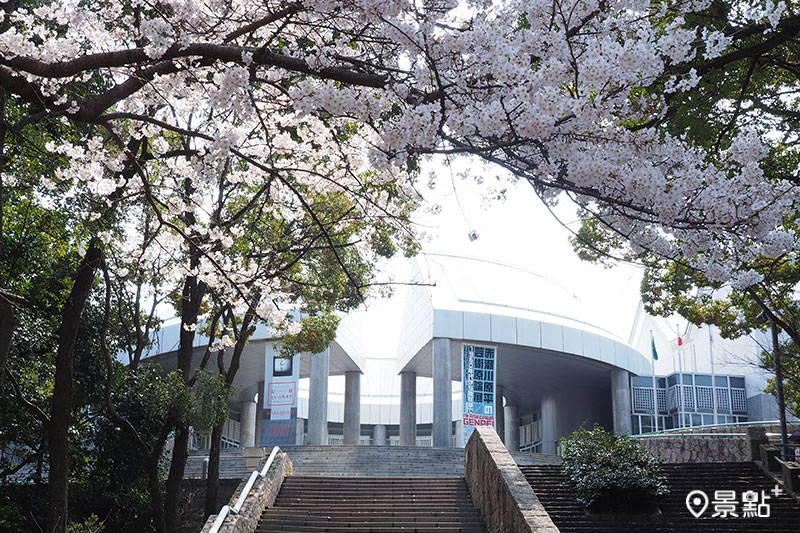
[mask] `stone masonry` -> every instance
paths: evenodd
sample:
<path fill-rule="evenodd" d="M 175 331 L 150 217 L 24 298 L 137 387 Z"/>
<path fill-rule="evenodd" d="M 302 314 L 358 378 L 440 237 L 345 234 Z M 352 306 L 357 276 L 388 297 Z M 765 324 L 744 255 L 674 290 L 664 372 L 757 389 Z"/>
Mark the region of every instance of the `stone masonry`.
<path fill-rule="evenodd" d="M 219 531 L 221 533 L 251 533 L 255 532 L 264 509 L 273 505 L 284 479 L 292 469 L 291 461 L 285 453 L 279 453 L 276 457 L 272 466 L 264 478 L 258 477 L 250 491 L 250 495 L 245 501 L 240 512 L 236 514 L 229 514 Z M 234 507 L 248 479 L 244 479 L 234 493 L 228 505 Z M 218 515 L 211 515 L 200 533 L 208 533 Z"/>
<path fill-rule="evenodd" d="M 465 462 L 465 477 L 474 503 L 481 513 L 488 533 L 555 533 L 559 531 L 552 521 L 512 457 L 506 449 L 499 437 L 491 427 L 477 427 L 467 443 Z"/>

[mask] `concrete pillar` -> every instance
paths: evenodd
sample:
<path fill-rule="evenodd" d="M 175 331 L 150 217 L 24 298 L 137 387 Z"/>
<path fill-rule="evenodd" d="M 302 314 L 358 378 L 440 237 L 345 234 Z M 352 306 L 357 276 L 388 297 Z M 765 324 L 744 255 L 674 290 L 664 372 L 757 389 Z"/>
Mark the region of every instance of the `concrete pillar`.
<path fill-rule="evenodd" d="M 613 418 L 613 428 L 616 433 L 630 435 L 632 431 L 631 415 L 632 415 L 630 380 L 630 376 L 628 371 L 620 369 L 612 369 L 611 374 L 612 408 Z"/>
<path fill-rule="evenodd" d="M 497 385 L 495 388 L 495 418 L 496 432 L 501 439 L 505 444 L 505 428 L 504 419 L 503 392 L 503 387 Z"/>
<path fill-rule="evenodd" d="M 416 372 L 403 372 L 400 374 L 401 380 L 400 413 L 399 436 L 400 437 L 399 444 L 403 446 L 415 446 L 417 433 L 416 422 Z"/>
<path fill-rule="evenodd" d="M 309 415 L 308 424 L 308 445 L 327 445 L 328 383 L 330 352 L 327 348 L 324 352 L 317 354 L 311 354 L 310 365 Z"/>
<path fill-rule="evenodd" d="M 296 421 L 296 428 L 295 445 L 305 445 L 305 419 L 300 418 L 298 417 Z"/>
<path fill-rule="evenodd" d="M 452 447 L 452 368 L 451 345 L 450 339 L 438 338 L 433 340 L 433 425 L 432 430 L 433 446 L 444 447 Z"/>
<path fill-rule="evenodd" d="M 242 401 L 241 404 L 240 429 L 240 447 L 251 447 L 255 446 L 256 414 L 257 405 L 255 401 Z"/>
<path fill-rule="evenodd" d="M 387 437 L 386 426 L 382 424 L 376 424 L 373 428 L 373 445 L 385 446 L 387 443 Z"/>
<path fill-rule="evenodd" d="M 260 446 L 264 413 L 264 383 L 263 381 L 258 384 L 258 393 L 256 397 L 257 409 L 256 407 L 255 446 Z"/>
<path fill-rule="evenodd" d="M 361 372 L 357 371 L 347 371 L 345 375 L 344 421 L 343 436 L 343 443 L 346 445 L 355 445 L 359 444 L 361 426 L 360 425 L 361 416 L 360 411 L 360 382 Z"/>
<path fill-rule="evenodd" d="M 514 405 L 506 405 L 504 414 L 505 424 L 505 446 L 509 452 L 519 452 L 520 446 L 520 432 L 519 425 L 518 406 Z"/>
<path fill-rule="evenodd" d="M 541 407 L 541 429 L 542 445 L 541 447 L 542 453 L 551 454 L 555 454 L 556 450 L 556 442 L 559 438 L 556 408 L 556 400 L 551 393 L 542 398 Z"/>

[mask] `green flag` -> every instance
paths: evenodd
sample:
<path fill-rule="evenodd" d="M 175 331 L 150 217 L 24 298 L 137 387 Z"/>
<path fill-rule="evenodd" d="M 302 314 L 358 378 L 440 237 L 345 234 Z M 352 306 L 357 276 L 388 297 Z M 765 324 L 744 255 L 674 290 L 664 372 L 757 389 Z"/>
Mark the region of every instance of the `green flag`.
<path fill-rule="evenodd" d="M 652 354 L 653 360 L 658 360 L 658 355 L 655 344 L 654 339 L 655 338 L 651 338 Z"/>

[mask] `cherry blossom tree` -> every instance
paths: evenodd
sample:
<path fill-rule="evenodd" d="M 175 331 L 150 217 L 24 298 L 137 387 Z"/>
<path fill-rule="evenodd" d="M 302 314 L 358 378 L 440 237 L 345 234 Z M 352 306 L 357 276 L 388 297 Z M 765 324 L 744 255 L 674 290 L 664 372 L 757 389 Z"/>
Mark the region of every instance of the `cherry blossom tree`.
<path fill-rule="evenodd" d="M 323 193 L 343 194 L 361 217 L 375 221 L 378 232 L 363 231 L 362 247 L 411 236 L 404 224 L 421 158 L 437 153 L 469 154 L 497 164 L 530 182 L 545 202 L 554 203 L 565 195 L 623 240 L 626 249 L 683 261 L 712 279 L 747 286 L 759 282 L 759 272 L 746 266 L 754 255 L 794 253 L 797 238 L 783 227 L 784 214 L 797 211 L 797 181 L 793 175 L 765 175 L 764 164 L 772 146 L 762 130 L 746 126 L 733 129 L 716 151 L 659 126 L 675 99 L 690 93 L 715 67 L 742 53 L 752 36 L 770 34 L 764 41 L 793 39 L 800 27 L 785 2 L 743 2 L 730 9 L 729 25 L 698 32 L 688 21 L 713 7 L 710 0 L 647 3 L 641 0 L 536 0 L 490 1 L 310 0 L 302 2 L 235 0 L 106 0 L 91 3 L 68 0 L 57 2 L 5 2 L 0 32 L 0 90 L 26 111 L 1 126 L 11 132 L 38 123 L 60 124 L 76 134 L 71 139 L 44 146 L 61 163 L 55 174 L 32 185 L 43 198 L 68 198 L 87 222 L 86 253 L 65 318 L 79 317 L 108 244 L 136 226 L 136 211 L 152 213 L 157 249 L 174 254 L 173 275 L 183 280 L 180 302 L 182 325 L 179 367 L 188 377 L 194 331 L 206 292 L 212 287 L 246 303 L 257 292 L 264 295 L 256 310 L 260 319 L 290 327 L 287 313 L 277 305 L 285 291 L 267 278 L 252 280 L 247 258 L 236 251 L 236 241 L 249 230 L 233 205 L 246 212 L 266 196 L 268 214 L 290 221 L 308 218 L 323 231 L 323 243 L 341 266 L 336 244 L 308 199 Z M 62 463 L 70 401 L 70 357 L 77 321 L 65 320 L 59 351 L 53 419 L 65 421 L 51 430 L 50 529 L 62 531 L 66 514 L 66 469 Z"/>

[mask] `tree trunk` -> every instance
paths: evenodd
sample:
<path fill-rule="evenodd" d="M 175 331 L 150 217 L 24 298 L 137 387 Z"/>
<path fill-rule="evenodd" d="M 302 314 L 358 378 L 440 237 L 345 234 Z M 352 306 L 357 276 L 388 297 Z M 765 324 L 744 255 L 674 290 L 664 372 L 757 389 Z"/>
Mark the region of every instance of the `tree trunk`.
<path fill-rule="evenodd" d="M 102 252 L 96 240 L 92 240 L 79 268 L 70 294 L 61 313 L 61 327 L 56 358 L 55 378 L 48 439 L 50 457 L 49 472 L 49 500 L 47 518 L 47 533 L 65 533 L 68 516 L 68 505 L 67 500 L 69 469 L 68 433 L 72 408 L 73 384 L 73 365 L 75 341 L 80 327 L 81 316 L 102 258 Z"/>
<path fill-rule="evenodd" d="M 193 354 L 194 327 L 197 322 L 200 308 L 206 289 L 205 283 L 192 276 L 186 278 L 182 293 L 182 303 L 180 339 L 177 357 L 177 370 L 181 371 L 185 383 L 189 381 L 192 364 Z M 164 512 L 167 529 L 170 533 L 176 532 L 179 497 L 188 452 L 189 436 L 188 428 L 183 424 L 179 422 L 176 427 L 175 446 L 173 450 L 169 473 L 166 484 L 164 504 Z"/>
<path fill-rule="evenodd" d="M 148 483 L 151 493 L 151 510 L 153 514 L 153 523 L 157 533 L 166 533 L 167 529 L 165 521 L 164 509 L 162 505 L 161 477 L 160 474 L 160 460 L 149 462 L 147 469 L 148 473 Z"/>
<path fill-rule="evenodd" d="M 209 462 L 205 505 L 206 517 L 217 512 L 217 499 L 219 480 L 219 466 L 222 428 L 225 420 L 213 427 L 211 439 L 211 448 L 209 452 Z M 255 304 L 251 304 L 243 319 L 239 337 L 234 348 L 229 368 L 225 373 L 225 381 L 226 385 L 232 385 L 239 368 L 241 356 L 248 340 L 255 330 L 253 323 L 256 317 L 255 310 Z M 219 359 L 219 371 L 223 371 L 222 357 Z M 256 305 L 260 300 L 260 292 L 255 298 Z"/>
<path fill-rule="evenodd" d="M 178 512 L 179 508 L 181 484 L 183 479 L 186 461 L 188 453 L 189 435 L 188 427 L 179 423 L 174 440 L 174 445 L 170 467 L 165 489 L 164 508 L 164 512 L 166 527 L 168 532 L 173 533 L 178 530 Z"/>
<path fill-rule="evenodd" d="M 218 495 L 221 440 L 222 429 L 224 424 L 224 420 L 213 427 L 210 440 L 209 460 L 208 465 L 206 485 L 205 516 L 207 517 L 218 512 L 217 501 Z"/>
<path fill-rule="evenodd" d="M 6 297 L 0 296 L 0 390 L 2 390 L 5 374 L 5 370 L 9 356 L 13 332 L 17 324 L 17 319 L 13 304 Z"/>

